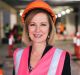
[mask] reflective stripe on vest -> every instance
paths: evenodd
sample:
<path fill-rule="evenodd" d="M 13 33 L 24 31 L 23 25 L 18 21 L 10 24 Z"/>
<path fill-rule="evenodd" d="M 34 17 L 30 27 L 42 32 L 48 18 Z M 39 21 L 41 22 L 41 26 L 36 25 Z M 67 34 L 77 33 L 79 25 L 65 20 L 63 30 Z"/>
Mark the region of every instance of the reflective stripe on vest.
<path fill-rule="evenodd" d="M 49 67 L 48 75 L 56 75 L 56 73 L 59 65 L 58 64 L 59 64 L 59 61 L 62 54 L 63 50 L 57 48 L 55 51 L 54 55 L 53 55 L 52 61 L 51 61 L 50 67 Z M 63 63 L 62 63 L 62 66 L 63 66 Z M 59 73 L 60 75 L 62 75 Z M 65 58 L 63 59 L 64 60 Z M 61 69 L 61 70 L 63 70 Z M 63 61 L 64 62 L 64 61 Z"/>
<path fill-rule="evenodd" d="M 20 48 L 17 53 L 16 55 L 16 59 L 14 60 L 16 60 L 16 64 L 15 71 L 16 75 L 17 75 L 20 62 L 21 56 L 23 51 L 24 50 Z"/>

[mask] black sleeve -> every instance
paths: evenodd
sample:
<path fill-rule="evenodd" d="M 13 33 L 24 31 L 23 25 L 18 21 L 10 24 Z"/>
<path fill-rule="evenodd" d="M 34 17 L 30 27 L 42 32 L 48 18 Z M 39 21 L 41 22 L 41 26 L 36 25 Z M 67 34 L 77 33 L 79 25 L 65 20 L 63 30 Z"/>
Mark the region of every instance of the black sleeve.
<path fill-rule="evenodd" d="M 63 68 L 62 75 L 71 75 L 71 71 L 70 62 L 70 58 L 69 53 L 66 53 L 65 61 L 64 64 Z"/>
<path fill-rule="evenodd" d="M 15 70 L 13 66 L 13 75 L 15 75 Z"/>

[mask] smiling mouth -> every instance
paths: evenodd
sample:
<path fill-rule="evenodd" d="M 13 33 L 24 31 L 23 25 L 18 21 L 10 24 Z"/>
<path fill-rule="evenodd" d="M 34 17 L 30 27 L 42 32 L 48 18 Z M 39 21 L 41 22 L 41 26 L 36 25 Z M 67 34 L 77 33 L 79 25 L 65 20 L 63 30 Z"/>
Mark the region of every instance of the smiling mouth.
<path fill-rule="evenodd" d="M 37 38 L 41 38 L 43 36 L 40 34 L 34 34 L 34 37 Z"/>

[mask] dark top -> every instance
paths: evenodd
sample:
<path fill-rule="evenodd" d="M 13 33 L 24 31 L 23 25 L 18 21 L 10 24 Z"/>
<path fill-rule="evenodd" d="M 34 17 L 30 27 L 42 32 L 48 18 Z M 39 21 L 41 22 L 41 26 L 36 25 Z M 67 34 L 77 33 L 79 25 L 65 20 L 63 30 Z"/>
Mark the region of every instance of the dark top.
<path fill-rule="evenodd" d="M 71 75 L 71 71 L 70 62 L 70 58 L 69 53 L 66 52 L 66 55 L 64 65 L 62 72 L 62 75 Z M 29 70 L 32 71 L 32 69 L 30 65 L 30 59 L 32 47 L 30 45 L 30 50 L 29 54 L 28 63 Z M 41 58 L 53 47 L 51 46 L 46 46 L 46 47 L 43 53 Z M 13 75 L 15 75 L 14 70 L 13 68 Z"/>

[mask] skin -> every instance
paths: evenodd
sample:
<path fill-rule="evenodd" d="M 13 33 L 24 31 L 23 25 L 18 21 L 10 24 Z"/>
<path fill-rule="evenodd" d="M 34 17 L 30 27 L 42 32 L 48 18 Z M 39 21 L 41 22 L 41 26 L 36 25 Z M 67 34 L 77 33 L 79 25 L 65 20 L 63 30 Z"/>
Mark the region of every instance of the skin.
<path fill-rule="evenodd" d="M 29 25 L 28 26 L 29 36 L 32 42 L 32 49 L 30 61 L 31 66 L 34 68 L 41 58 L 43 52 L 46 46 L 46 41 L 49 31 L 49 24 L 47 15 L 44 13 L 39 13 L 35 15 L 32 19 Z"/>

